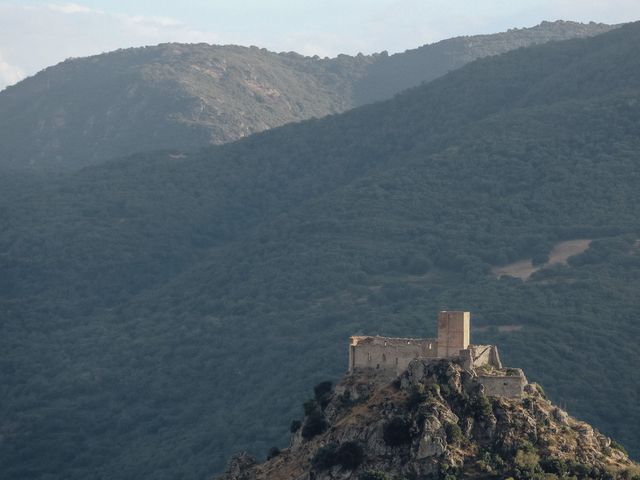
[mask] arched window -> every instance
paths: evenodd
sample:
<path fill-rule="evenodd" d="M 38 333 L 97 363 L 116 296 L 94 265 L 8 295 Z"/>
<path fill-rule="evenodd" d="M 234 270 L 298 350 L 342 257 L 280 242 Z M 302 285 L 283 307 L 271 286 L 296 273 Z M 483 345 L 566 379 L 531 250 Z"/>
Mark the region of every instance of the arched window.
<path fill-rule="evenodd" d="M 386 356 L 384 353 L 382 356 L 382 361 L 385 362 L 386 362 Z"/>

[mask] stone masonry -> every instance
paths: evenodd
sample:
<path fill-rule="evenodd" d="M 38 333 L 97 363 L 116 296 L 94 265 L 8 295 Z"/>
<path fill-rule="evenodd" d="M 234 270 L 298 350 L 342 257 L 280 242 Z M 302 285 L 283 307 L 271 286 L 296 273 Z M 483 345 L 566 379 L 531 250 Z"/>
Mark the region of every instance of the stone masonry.
<path fill-rule="evenodd" d="M 503 369 L 497 347 L 493 345 L 471 345 L 470 340 L 470 312 L 460 311 L 441 311 L 438 315 L 438 327 L 437 338 L 418 339 L 414 338 L 397 338 L 374 336 L 354 336 L 350 337 L 348 373 L 352 374 L 364 369 L 368 371 L 374 370 L 378 372 L 378 378 L 388 378 L 397 376 L 405 372 L 413 360 L 417 359 L 426 360 L 449 359 L 458 361 L 464 368 L 473 372 L 477 382 L 483 385 L 486 394 L 490 396 L 499 396 L 516 397 L 520 395 L 528 381 L 520 369 Z"/>

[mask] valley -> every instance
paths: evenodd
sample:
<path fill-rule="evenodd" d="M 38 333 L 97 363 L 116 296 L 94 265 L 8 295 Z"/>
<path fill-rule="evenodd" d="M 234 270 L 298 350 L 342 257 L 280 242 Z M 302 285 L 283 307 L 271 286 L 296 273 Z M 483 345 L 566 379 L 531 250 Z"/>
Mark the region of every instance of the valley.
<path fill-rule="evenodd" d="M 285 125 L 218 145 L 210 145 L 209 130 L 149 127 L 175 147 L 163 152 L 159 143 L 134 142 L 145 135 L 118 121 L 124 140 L 108 151 L 85 136 L 70 167 L 51 174 L 28 169 L 0 176 L 0 371 L 3 377 L 0 469 L 9 479 L 208 478 L 223 471 L 230 454 L 245 450 L 263 459 L 271 448 L 289 444 L 289 422 L 302 417 L 301 405 L 315 383 L 341 378 L 348 360 L 345 340 L 354 334 L 433 337 L 433 313 L 443 309 L 473 311 L 474 344 L 499 344 L 504 363 L 524 368 L 530 381 L 543 384 L 550 400 L 621 444 L 636 459 L 640 457 L 638 396 L 640 252 L 639 127 L 640 121 L 640 24 L 634 23 L 590 37 L 548 43 L 481 58 L 390 99 L 328 116 Z M 495 265 L 508 265 L 514 275 L 529 275 L 528 267 L 515 262 L 548 257 L 550 263 L 524 280 L 494 273 Z M 4 159 L 38 158 L 39 143 L 2 129 L 26 150 L 2 154 Z M 92 79 L 111 69 L 70 62 Z M 149 91 L 135 99 L 161 106 L 162 90 Z M 121 58 L 162 55 L 164 47 L 124 53 Z M 141 106 L 133 122 L 146 129 L 145 114 L 158 119 Z M 297 62 L 295 55 L 280 55 L 277 60 Z M 198 112 L 202 104 L 186 102 Z"/>

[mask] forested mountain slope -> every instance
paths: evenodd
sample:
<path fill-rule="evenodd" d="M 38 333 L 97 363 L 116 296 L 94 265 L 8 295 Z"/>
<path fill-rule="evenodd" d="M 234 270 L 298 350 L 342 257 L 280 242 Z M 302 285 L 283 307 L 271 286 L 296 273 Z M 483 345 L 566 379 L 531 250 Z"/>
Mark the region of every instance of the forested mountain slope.
<path fill-rule="evenodd" d="M 396 98 L 323 119 L 294 124 L 194 154 L 156 153 L 140 155 L 46 181 L 12 180 L 12 194 L 2 196 L 0 246 L 2 332 L 0 338 L 3 380 L 0 468 L 16 478 L 205 478 L 222 469 L 226 456 L 244 448 L 260 454 L 287 438 L 281 422 L 300 416 L 296 407 L 311 383 L 340 376 L 346 365 L 346 338 L 353 333 L 430 336 L 432 314 L 442 307 L 475 311 L 475 342 L 499 343 L 506 363 L 524 367 L 530 377 L 548 385 L 551 398 L 625 445 L 638 457 L 638 323 L 640 275 L 640 194 L 637 185 L 640 174 L 640 90 L 640 24 L 632 24 L 597 37 L 538 46 L 480 60 Z M 492 276 L 490 266 L 548 253 L 557 241 L 575 238 L 595 239 L 590 248 L 565 266 L 540 271 L 528 282 Z"/>
<path fill-rule="evenodd" d="M 582 24 L 574 22 L 558 21 L 554 22 L 543 22 L 534 28 L 515 29 L 495 34 L 457 37 L 389 56 L 380 56 L 367 69 L 366 75 L 359 80 L 354 93 L 356 104 L 360 105 L 389 98 L 401 91 L 435 79 L 476 59 L 499 54 L 515 49 L 552 41 L 558 41 L 595 35 L 608 31 L 615 26 L 594 23 Z"/>
<path fill-rule="evenodd" d="M 276 53 L 253 47 L 170 44 L 123 50 L 81 59 L 71 59 L 41 72 L 0 93 L 0 169 L 48 171 L 82 167 L 137 152 L 170 148 L 192 150 L 211 144 L 220 144 L 287 123 L 345 111 L 355 106 L 391 97 L 402 90 L 436 78 L 475 59 L 538 43 L 599 34 L 614 27 L 601 24 L 583 24 L 559 21 L 497 34 L 455 38 L 391 56 L 384 54 L 350 56 L 344 55 L 333 58 L 304 57 L 294 53 Z"/>

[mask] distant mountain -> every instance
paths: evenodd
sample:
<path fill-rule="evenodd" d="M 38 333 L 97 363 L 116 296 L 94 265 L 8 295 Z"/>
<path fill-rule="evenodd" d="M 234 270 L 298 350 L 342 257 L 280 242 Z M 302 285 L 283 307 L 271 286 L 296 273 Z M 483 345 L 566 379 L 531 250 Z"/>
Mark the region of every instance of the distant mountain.
<path fill-rule="evenodd" d="M 304 57 L 294 53 L 278 54 L 254 47 L 167 44 L 151 47 L 122 50 L 86 58 L 68 60 L 0 92 L 0 168 L 16 170 L 47 170 L 74 169 L 137 152 L 158 149 L 194 150 L 207 145 L 224 143 L 287 123 L 345 111 L 355 106 L 388 98 L 405 89 L 436 78 L 479 57 L 499 54 L 514 48 L 550 41 L 598 34 L 615 27 L 601 24 L 583 24 L 560 21 L 498 34 L 455 38 L 394 55 L 349 56 L 343 55 L 330 59 Z"/>
<path fill-rule="evenodd" d="M 544 384 L 556 404 L 621 442 L 636 459 L 640 454 L 638 406 L 640 310 L 640 135 L 640 24 L 631 24 L 595 37 L 544 44 L 474 61 L 445 76 L 384 101 L 320 119 L 291 124 L 191 154 L 145 153 L 47 178 L 26 175 L 0 176 L 0 371 L 2 383 L 0 422 L 0 469 L 7 478 L 38 479 L 210 478 L 233 452 L 245 450 L 260 456 L 288 441 L 287 421 L 300 417 L 299 406 L 311 384 L 341 376 L 346 364 L 345 339 L 360 332 L 393 336 L 431 336 L 430 312 L 448 308 L 474 311 L 474 342 L 500 345 L 503 362 L 524 368 L 531 380 Z M 545 257 L 558 242 L 575 239 L 593 240 L 588 249 L 565 264 L 542 268 L 526 281 L 495 277 L 493 267 L 518 260 Z"/>
<path fill-rule="evenodd" d="M 593 36 L 610 30 L 616 26 L 592 23 L 586 24 L 564 21 L 546 22 L 532 28 L 512 29 L 506 32 L 493 34 L 457 37 L 389 56 L 380 56 L 368 66 L 366 73 L 357 83 L 354 89 L 355 104 L 363 105 L 371 102 L 390 98 L 402 90 L 430 81 L 479 58 L 500 54 L 515 49 L 548 42 Z"/>

